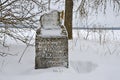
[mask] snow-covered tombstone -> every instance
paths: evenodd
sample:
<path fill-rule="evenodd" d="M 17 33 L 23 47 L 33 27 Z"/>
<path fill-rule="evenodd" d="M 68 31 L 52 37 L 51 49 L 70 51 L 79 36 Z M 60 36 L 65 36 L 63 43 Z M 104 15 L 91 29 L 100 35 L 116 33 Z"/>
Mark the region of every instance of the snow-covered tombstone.
<path fill-rule="evenodd" d="M 67 32 L 64 26 L 62 24 L 61 26 L 60 17 L 60 12 L 56 11 L 52 11 L 52 12 L 44 14 L 41 16 L 40 21 L 41 26 L 36 32 L 35 51 L 36 49 L 35 64 L 35 68 L 37 69 L 41 68 L 58 67 L 68 67 L 68 41 Z"/>
<path fill-rule="evenodd" d="M 47 13 L 43 15 L 42 16 L 40 19 L 41 27 L 45 29 L 51 29 L 60 28 L 60 19 L 59 16 L 61 14 L 54 11 L 51 13 L 47 14 Z"/>

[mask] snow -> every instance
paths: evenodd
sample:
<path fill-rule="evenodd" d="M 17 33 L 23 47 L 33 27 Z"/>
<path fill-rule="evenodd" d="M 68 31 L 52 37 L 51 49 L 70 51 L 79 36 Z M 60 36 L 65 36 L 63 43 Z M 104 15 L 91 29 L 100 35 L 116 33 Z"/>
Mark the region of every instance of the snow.
<path fill-rule="evenodd" d="M 113 31 L 111 30 L 104 30 L 102 31 L 98 30 L 92 31 L 86 30 L 74 30 L 73 35 L 73 40 L 69 40 L 69 68 L 60 67 L 56 67 L 44 69 L 39 69 L 35 70 L 34 68 L 35 64 L 35 47 L 33 46 L 29 46 L 25 52 L 24 56 L 23 56 L 21 61 L 19 64 L 19 60 L 22 54 L 26 47 L 27 46 L 18 41 L 17 42 L 10 38 L 6 38 L 8 39 L 6 41 L 9 47 L 6 47 L 0 46 L 0 52 L 3 52 L 12 54 L 14 56 L 9 55 L 4 57 L 0 56 L 0 80 L 120 80 L 120 31 L 118 30 Z M 78 16 L 80 15 L 76 15 L 75 10 L 74 10 L 73 20 L 73 23 L 74 27 L 85 27 L 83 26 L 93 27 L 94 24 L 98 26 L 94 26 L 99 28 L 99 24 L 102 27 L 119 27 L 120 25 L 119 23 L 120 19 L 119 13 L 113 13 L 112 9 L 108 7 L 108 10 L 106 14 L 99 13 L 97 17 L 96 14 L 89 14 L 88 19 L 86 20 L 81 21 Z M 59 3 L 52 3 L 52 5 L 50 5 L 52 10 L 56 10 L 60 11 L 64 10 L 64 0 L 60 0 L 62 1 Z M 43 31 L 44 36 L 49 34 L 50 35 L 60 35 L 60 31 L 58 34 L 57 32 L 59 31 L 45 32 Z M 24 35 L 29 37 L 30 36 L 35 35 L 35 33 L 35 31 L 27 31 L 29 32 L 24 31 L 26 32 L 19 35 L 25 34 Z M 75 0 L 78 1 L 78 2 L 75 6 L 74 4 L 74 8 L 75 9 L 79 6 L 79 1 L 82 1 L 80 0 Z M 33 37 L 32 44 L 34 41 L 35 36 Z"/>
<path fill-rule="evenodd" d="M 26 46 L 26 45 L 19 43 L 14 42 L 10 42 L 8 41 L 13 41 L 9 39 L 7 40 L 8 42 L 9 48 L 7 48 L 0 46 L 0 51 L 4 51 L 4 52 L 13 54 L 15 56 L 11 56 L 9 55 L 5 57 L 1 57 L 0 55 L 0 80 L 120 80 L 120 75 L 119 77 L 120 71 L 120 56 L 119 51 L 120 53 L 120 48 L 119 39 L 120 31 L 103 31 L 99 34 L 97 30 L 96 32 L 90 31 L 88 36 L 86 39 L 86 36 L 88 32 L 84 30 L 74 30 L 73 34 L 74 38 L 73 40 L 69 40 L 69 68 L 60 67 L 56 67 L 44 69 L 39 69 L 35 70 L 34 68 L 35 62 L 34 64 L 35 54 L 35 50 L 34 46 L 29 46 L 26 51 L 20 63 L 18 62 Z M 102 36 L 101 42 L 100 44 L 100 40 L 99 36 L 101 36 Z M 104 37 L 103 37 L 106 33 L 105 40 L 104 42 Z M 34 30 L 31 34 L 31 35 L 34 34 Z M 113 35 L 114 33 L 114 37 Z"/>
<path fill-rule="evenodd" d="M 47 37 L 58 37 L 67 36 L 62 34 L 62 29 L 53 29 L 47 30 L 41 29 L 41 34 L 38 36 Z"/>

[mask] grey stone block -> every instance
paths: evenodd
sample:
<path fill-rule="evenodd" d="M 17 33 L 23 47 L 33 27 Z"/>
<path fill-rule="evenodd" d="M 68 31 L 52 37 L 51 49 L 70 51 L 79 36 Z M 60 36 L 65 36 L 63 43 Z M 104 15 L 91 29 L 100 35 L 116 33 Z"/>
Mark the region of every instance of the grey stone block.
<path fill-rule="evenodd" d="M 42 19 L 39 20 L 44 20 L 44 22 L 43 21 L 40 21 L 42 23 L 41 28 L 36 31 L 35 50 L 36 50 L 36 56 L 35 56 L 35 67 L 36 69 L 40 69 L 40 68 L 49 68 L 49 67 L 68 67 L 68 37 L 67 37 L 67 33 L 64 26 L 58 25 L 58 23 L 60 23 L 60 21 L 59 21 L 60 19 L 58 19 L 60 17 L 57 14 L 59 14 L 59 12 L 56 11 L 51 12 L 50 14 L 46 14 L 42 16 Z M 48 27 L 49 29 L 47 29 L 47 27 L 46 28 L 47 24 L 45 23 L 45 20 L 47 20 L 47 23 L 49 23 L 48 25 L 49 25 L 49 27 Z M 54 22 L 54 25 L 52 25 L 52 23 L 51 23 L 52 21 L 50 21 L 50 23 L 48 22 L 50 20 L 56 21 L 56 22 Z M 42 31 L 45 31 L 48 32 L 48 34 L 46 35 L 45 32 L 42 32 Z M 51 17 L 46 17 L 46 16 L 49 16 L 52 15 L 52 19 L 51 19 Z M 58 31 L 58 32 L 55 32 L 55 34 L 54 34 L 54 31 Z M 46 18 L 50 18 L 48 20 Z M 52 26 L 54 26 L 54 28 L 52 28 Z M 56 16 L 53 16 L 53 14 Z M 60 26 L 57 28 L 57 26 Z M 53 19 L 55 17 L 55 19 Z M 57 16 L 58 18 L 56 18 Z M 58 20 L 59 22 L 57 22 Z M 56 25 L 55 23 L 57 23 Z M 51 32 L 49 33 L 49 31 Z M 54 20 L 57 19 L 57 20 Z M 45 26 L 45 28 L 44 27 Z M 56 33 L 58 33 L 56 34 Z M 44 24 L 43 24 L 44 23 Z M 45 25 L 44 25 L 45 24 Z M 44 26 L 43 25 L 44 25 Z M 51 27 L 50 26 L 51 26 Z M 56 26 L 56 27 L 55 26 Z M 53 32 L 53 33 L 52 32 Z M 59 32 L 60 32 L 60 33 Z M 59 34 L 58 34 L 59 33 Z M 52 34 L 53 34 L 53 35 Z"/>

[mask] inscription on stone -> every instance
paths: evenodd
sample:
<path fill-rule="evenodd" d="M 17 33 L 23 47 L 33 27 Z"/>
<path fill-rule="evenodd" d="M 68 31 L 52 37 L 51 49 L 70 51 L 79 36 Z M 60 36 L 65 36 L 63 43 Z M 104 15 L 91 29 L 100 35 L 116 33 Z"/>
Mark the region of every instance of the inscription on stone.
<path fill-rule="evenodd" d="M 36 32 L 36 33 L 35 49 L 36 49 L 35 63 L 35 67 L 36 69 L 41 68 L 57 67 L 68 67 L 68 42 L 67 35 L 63 34 L 65 35 L 61 34 L 62 32 L 62 29 L 60 27 L 59 12 L 55 11 L 51 12 L 50 14 L 46 14 L 40 19 L 41 25 L 42 26 L 40 30 L 36 30 L 39 31 L 41 31 L 39 32 Z M 49 30 L 50 28 L 53 32 L 57 29 L 61 31 L 61 33 L 60 33 L 61 35 L 51 35 L 51 33 L 49 33 L 50 35 L 49 37 L 48 33 L 46 37 L 42 35 L 45 35 L 41 33 L 40 32 L 42 32 L 42 30 L 46 30 L 45 31 L 48 32 L 47 30 Z"/>

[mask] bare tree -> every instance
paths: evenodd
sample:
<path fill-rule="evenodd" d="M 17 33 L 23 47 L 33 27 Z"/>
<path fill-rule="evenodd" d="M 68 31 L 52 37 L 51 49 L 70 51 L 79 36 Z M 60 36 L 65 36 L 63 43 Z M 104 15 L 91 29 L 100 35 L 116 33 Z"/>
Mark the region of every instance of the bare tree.
<path fill-rule="evenodd" d="M 67 31 L 68 33 L 68 38 L 71 39 L 72 39 L 72 22 L 73 8 L 73 1 L 71 0 L 65 0 L 65 23 L 64 23 Z"/>
<path fill-rule="evenodd" d="M 4 27 L 4 29 L 1 29 L 0 32 L 1 33 L 0 38 L 0 44 L 4 44 L 5 37 L 4 38 L 2 37 L 6 35 L 18 40 L 23 41 L 21 42 L 27 43 L 27 39 L 23 34 L 22 36 L 18 34 L 13 30 L 9 29 L 11 27 L 27 27 L 31 28 L 39 26 L 38 25 L 39 18 L 41 13 L 47 10 L 47 8 L 50 9 L 50 5 L 51 1 L 57 3 L 62 0 L 0 0 L 0 26 Z M 91 10 L 91 9 L 96 11 L 97 12 L 99 8 L 102 8 L 104 12 L 105 13 L 107 6 L 108 2 L 113 8 L 113 10 L 119 12 L 120 8 L 120 1 L 118 0 L 64 0 L 66 1 L 65 5 L 66 10 L 65 11 L 65 25 L 68 32 L 69 39 L 73 38 L 72 37 L 72 15 L 73 1 L 75 6 L 76 4 L 76 2 L 80 2 L 79 5 L 79 6 L 76 11 L 79 12 L 80 16 L 80 19 L 82 16 L 82 18 L 86 17 Z M 18 32 L 22 32 L 25 30 L 18 30 Z"/>
<path fill-rule="evenodd" d="M 79 12 L 80 15 L 80 17 L 84 18 L 87 17 L 89 13 L 95 11 L 96 13 L 99 11 L 100 8 L 102 10 L 102 12 L 106 13 L 106 9 L 107 9 L 107 7 L 110 7 L 111 6 L 111 9 L 113 9 L 113 11 L 119 12 L 120 11 L 120 0 L 82 0 L 80 2 L 78 0 L 72 0 L 76 2 L 79 2 L 79 6 L 76 11 Z M 109 5 L 111 5 L 109 6 Z"/>
<path fill-rule="evenodd" d="M 107 7 L 109 7 L 108 4 L 111 5 L 111 6 L 113 10 L 114 11 L 119 12 L 120 10 L 120 0 L 65 0 L 65 24 L 68 34 L 68 38 L 71 39 L 72 39 L 72 22 L 73 8 L 73 1 L 75 6 L 76 4 L 76 3 L 80 2 L 78 7 L 76 11 L 77 12 L 80 14 L 79 18 L 81 19 L 89 17 L 88 16 L 88 14 L 92 12 L 92 13 L 95 12 L 97 14 L 100 8 L 105 15 Z"/>
<path fill-rule="evenodd" d="M 4 45 L 5 41 L 5 36 L 8 36 L 14 38 L 15 40 L 19 40 L 23 42 L 23 43 L 27 43 L 28 44 L 27 42 L 29 42 L 28 39 L 29 41 L 28 37 L 23 34 L 21 33 L 25 31 L 24 29 L 17 29 L 18 27 L 20 28 L 24 28 L 22 27 L 27 28 L 25 27 L 29 28 L 33 28 L 38 27 L 39 18 L 41 13 L 46 10 L 46 7 L 45 7 L 47 3 L 42 2 L 42 0 L 0 0 L 0 29 L 1 27 L 0 32 L 0 43 Z M 15 28 L 15 30 L 13 29 L 9 29 L 11 28 Z"/>

